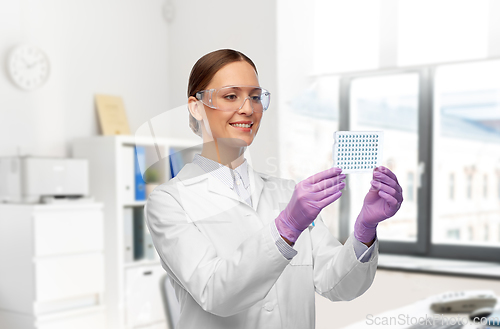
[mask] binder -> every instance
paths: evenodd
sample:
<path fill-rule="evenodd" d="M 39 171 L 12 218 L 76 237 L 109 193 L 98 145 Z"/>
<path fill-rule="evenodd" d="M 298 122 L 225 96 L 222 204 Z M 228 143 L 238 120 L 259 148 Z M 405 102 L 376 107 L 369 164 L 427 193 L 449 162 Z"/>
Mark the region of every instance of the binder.
<path fill-rule="evenodd" d="M 133 247 L 134 245 L 133 258 L 134 260 L 147 259 L 153 260 L 158 259 L 156 256 L 157 254 L 153 244 L 153 240 L 145 222 L 144 211 L 144 207 L 134 207 L 133 210 Z"/>
<path fill-rule="evenodd" d="M 133 220 L 134 216 L 133 212 L 133 208 L 126 207 L 124 210 L 124 249 L 125 247 L 124 254 L 124 262 L 132 262 L 134 259 L 134 240 L 133 233 L 134 229 L 133 224 L 134 224 Z"/>
<path fill-rule="evenodd" d="M 146 200 L 146 195 L 145 182 L 142 176 L 141 169 L 142 167 L 145 171 L 146 158 L 145 160 L 145 146 L 136 146 L 135 149 L 135 162 L 134 160 L 135 166 L 135 200 Z"/>
<path fill-rule="evenodd" d="M 122 150 L 122 166 L 123 170 L 121 180 L 122 178 L 123 203 L 131 203 L 135 201 L 135 177 L 134 164 L 135 152 L 133 146 L 125 146 Z"/>
<path fill-rule="evenodd" d="M 144 236 L 144 228 L 143 207 L 133 207 L 133 234 L 134 256 L 134 260 L 139 260 L 144 258 L 144 243 L 145 245 Z"/>

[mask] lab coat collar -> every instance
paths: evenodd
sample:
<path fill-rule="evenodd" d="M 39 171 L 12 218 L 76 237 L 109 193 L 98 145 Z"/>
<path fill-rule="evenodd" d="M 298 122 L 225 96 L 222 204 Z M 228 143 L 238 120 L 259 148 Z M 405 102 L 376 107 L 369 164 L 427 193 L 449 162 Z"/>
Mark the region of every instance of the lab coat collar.
<path fill-rule="evenodd" d="M 249 206 L 246 202 L 242 199 L 232 190 L 218 179 L 209 173 L 206 172 L 197 165 L 191 162 L 186 164 L 179 172 L 176 177 L 185 187 L 194 186 L 198 184 L 202 185 L 195 188 L 202 188 L 201 186 L 206 186 L 206 189 L 210 192 L 225 196 L 234 200 L 239 201 Z M 269 175 L 255 171 L 252 166 L 248 163 L 248 171 L 250 183 L 250 192 L 252 199 L 253 210 L 257 211 L 259 201 L 264 185 L 265 181 L 269 179 Z"/>

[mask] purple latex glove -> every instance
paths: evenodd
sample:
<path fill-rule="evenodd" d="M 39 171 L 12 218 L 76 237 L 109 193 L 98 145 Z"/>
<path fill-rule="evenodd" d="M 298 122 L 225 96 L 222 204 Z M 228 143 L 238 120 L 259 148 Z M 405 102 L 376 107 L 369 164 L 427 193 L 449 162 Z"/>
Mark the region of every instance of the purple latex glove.
<path fill-rule="evenodd" d="M 308 227 L 315 219 L 323 208 L 335 201 L 342 195 L 341 189 L 345 187 L 344 179 L 345 175 L 341 174 L 342 168 L 333 167 L 329 169 L 318 173 L 296 184 L 293 194 L 290 201 L 287 206 L 279 215 L 275 220 L 276 226 L 280 234 L 288 240 L 293 243 L 297 240 L 302 231 Z"/>
<path fill-rule="evenodd" d="M 403 203 L 402 189 L 398 182 L 396 175 L 387 168 L 379 165 L 373 172 L 373 178 L 370 189 L 366 196 L 360 213 L 357 218 L 354 228 L 354 235 L 356 239 L 364 243 L 369 243 L 375 238 L 376 230 L 378 223 L 393 216 L 400 208 L 402 201 Z"/>

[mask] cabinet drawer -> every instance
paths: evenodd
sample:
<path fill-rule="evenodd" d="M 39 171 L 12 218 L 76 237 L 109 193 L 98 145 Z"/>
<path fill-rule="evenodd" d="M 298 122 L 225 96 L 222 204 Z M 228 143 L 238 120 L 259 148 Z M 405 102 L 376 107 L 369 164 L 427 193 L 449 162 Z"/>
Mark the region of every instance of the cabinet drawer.
<path fill-rule="evenodd" d="M 53 211 L 35 212 L 33 220 L 34 232 L 34 248 L 35 256 L 40 256 L 60 254 L 67 254 L 76 252 L 99 251 L 103 249 L 103 215 L 101 209 L 82 209 L 78 211 L 72 210 L 61 210 Z"/>
<path fill-rule="evenodd" d="M 146 266 L 127 269 L 125 275 L 126 293 L 125 297 L 126 301 L 126 325 L 129 327 L 143 326 L 149 324 L 153 324 L 161 321 L 165 322 L 166 320 L 162 296 L 161 281 L 166 272 L 158 265 L 156 266 Z"/>
<path fill-rule="evenodd" d="M 104 285 L 103 283 L 104 273 L 104 258 L 102 254 L 95 253 L 93 254 L 73 255 L 42 259 L 35 260 L 35 300 L 41 302 L 58 300 L 78 296 L 82 296 L 102 293 Z"/>

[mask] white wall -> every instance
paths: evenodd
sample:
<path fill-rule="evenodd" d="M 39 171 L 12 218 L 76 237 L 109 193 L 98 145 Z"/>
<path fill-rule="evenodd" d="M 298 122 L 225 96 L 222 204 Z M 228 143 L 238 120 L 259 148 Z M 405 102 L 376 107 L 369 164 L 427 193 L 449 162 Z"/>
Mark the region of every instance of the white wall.
<path fill-rule="evenodd" d="M 94 93 L 104 93 L 123 97 L 132 132 L 148 118 L 164 110 L 167 106 L 168 74 L 168 53 L 167 24 L 162 15 L 163 0 L 151 0 L 146 3 L 139 0 L 71 0 L 0 0 L 0 58 L 3 68 L 0 72 L 0 156 L 15 155 L 19 145 L 22 154 L 49 156 L 69 156 L 69 142 L 75 137 L 95 135 L 99 133 L 93 97 Z M 47 83 L 38 90 L 26 92 L 15 87 L 8 78 L 5 66 L 10 49 L 21 43 L 32 43 L 42 48 L 50 58 L 51 74 Z"/>
<path fill-rule="evenodd" d="M 169 109 L 180 107 L 175 114 L 169 114 L 170 122 L 166 135 L 199 139 L 201 144 L 201 139 L 191 132 L 188 126 L 188 111 L 185 105 L 187 101 L 187 89 L 189 74 L 196 61 L 205 54 L 221 48 L 231 48 L 242 52 L 252 59 L 257 66 L 260 84 L 271 92 L 271 106 L 264 114 L 257 138 L 248 149 L 252 158 L 252 163 L 255 169 L 272 173 L 272 166 L 266 165 L 266 161 L 270 161 L 278 156 L 278 134 L 277 129 L 278 113 L 277 66 L 276 23 L 276 1 L 257 0 L 250 3 L 245 1 L 218 0 L 210 1 L 196 0 L 190 1 L 172 0 L 174 11 L 173 19 L 169 26 L 168 48 L 169 52 Z"/>
<path fill-rule="evenodd" d="M 265 160 L 277 156 L 278 148 L 277 134 L 276 19 L 276 1 L 255 0 L 249 8 L 248 3 L 231 1 L 207 1 L 153 0 L 146 3 L 138 0 L 74 1 L 54 0 L 0 0 L 0 57 L 4 64 L 0 76 L 0 156 L 16 155 L 19 147 L 21 153 L 42 156 L 70 156 L 69 144 L 72 138 L 100 134 L 93 97 L 97 93 L 123 96 L 132 133 L 147 120 L 186 103 L 187 82 L 190 70 L 198 58 L 211 51 L 222 48 L 234 48 L 247 54 L 257 65 L 261 84 L 272 92 L 272 106 L 265 115 L 258 137 L 249 150 L 256 169 L 266 171 Z M 20 43 L 32 43 L 39 46 L 48 54 L 51 64 L 51 74 L 47 84 L 32 92 L 22 91 L 13 85 L 7 76 L 6 63 L 9 51 Z M 189 130 L 187 110 L 173 111 L 168 123 L 158 135 L 199 139 Z M 170 25 L 163 16 L 164 3 L 171 3 L 175 10 Z"/>

